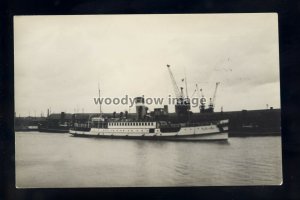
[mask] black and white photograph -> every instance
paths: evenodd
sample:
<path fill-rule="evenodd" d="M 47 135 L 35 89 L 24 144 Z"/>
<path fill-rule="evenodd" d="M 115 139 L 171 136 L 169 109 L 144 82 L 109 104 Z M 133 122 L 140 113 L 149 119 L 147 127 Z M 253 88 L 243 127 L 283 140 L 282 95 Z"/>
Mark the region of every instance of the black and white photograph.
<path fill-rule="evenodd" d="M 20 15 L 13 18 L 14 61 L 15 147 L 15 175 L 17 188 L 104 188 L 127 187 L 182 187 L 205 186 L 256 186 L 281 185 L 283 180 L 282 167 L 281 114 L 279 59 L 278 17 L 277 13 L 228 13 L 226 14 L 129 14 L 107 15 Z"/>

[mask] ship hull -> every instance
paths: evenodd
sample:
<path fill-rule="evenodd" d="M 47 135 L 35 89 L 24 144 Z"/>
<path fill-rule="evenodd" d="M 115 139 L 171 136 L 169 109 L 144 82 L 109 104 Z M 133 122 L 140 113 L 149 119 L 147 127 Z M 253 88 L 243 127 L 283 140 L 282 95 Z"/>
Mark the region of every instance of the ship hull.
<path fill-rule="evenodd" d="M 79 133 L 70 133 L 75 137 L 86 137 L 101 138 L 120 139 L 133 139 L 138 140 L 136 139 L 143 140 L 158 140 L 177 141 L 215 141 L 228 140 L 228 132 L 224 132 L 220 133 L 213 133 L 198 135 L 197 134 L 181 136 L 176 135 L 172 136 L 161 136 L 157 135 L 149 136 L 131 136 L 125 135 L 127 136 L 113 135 L 94 135 L 86 133 L 83 134 Z"/>

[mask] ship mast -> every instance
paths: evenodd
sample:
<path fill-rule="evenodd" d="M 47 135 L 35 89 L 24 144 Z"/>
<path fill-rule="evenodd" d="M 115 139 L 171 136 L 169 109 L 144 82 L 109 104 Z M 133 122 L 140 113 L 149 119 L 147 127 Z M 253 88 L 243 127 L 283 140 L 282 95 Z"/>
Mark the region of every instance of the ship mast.
<path fill-rule="evenodd" d="M 186 100 L 188 100 L 188 93 L 187 82 L 186 71 L 184 67 L 185 80 L 185 84 L 186 94 Z"/>
<path fill-rule="evenodd" d="M 101 106 L 100 95 L 101 94 L 100 91 L 99 81 L 98 84 L 98 88 L 99 102 L 99 111 L 100 115 L 99 120 L 101 116 L 102 118 L 102 110 Z"/>

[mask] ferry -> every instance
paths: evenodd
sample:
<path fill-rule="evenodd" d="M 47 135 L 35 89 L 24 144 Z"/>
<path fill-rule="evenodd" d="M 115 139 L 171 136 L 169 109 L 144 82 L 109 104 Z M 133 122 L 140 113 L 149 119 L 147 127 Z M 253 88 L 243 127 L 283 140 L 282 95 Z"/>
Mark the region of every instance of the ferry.
<path fill-rule="evenodd" d="M 70 134 L 77 137 L 91 137 L 108 138 L 135 139 L 158 140 L 179 140 L 188 141 L 211 140 L 228 140 L 228 124 L 229 120 L 222 120 L 206 123 L 183 123 L 173 124 L 169 122 L 165 121 L 105 121 L 100 118 L 93 118 L 92 123 L 88 124 L 74 124 L 73 128 L 70 129 Z"/>

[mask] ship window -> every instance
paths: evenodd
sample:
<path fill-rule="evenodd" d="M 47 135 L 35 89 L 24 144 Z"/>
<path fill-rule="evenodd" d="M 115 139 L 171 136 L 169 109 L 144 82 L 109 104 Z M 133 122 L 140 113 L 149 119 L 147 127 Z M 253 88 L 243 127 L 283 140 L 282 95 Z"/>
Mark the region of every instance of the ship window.
<path fill-rule="evenodd" d="M 141 124 L 139 121 L 138 125 L 140 126 Z"/>

